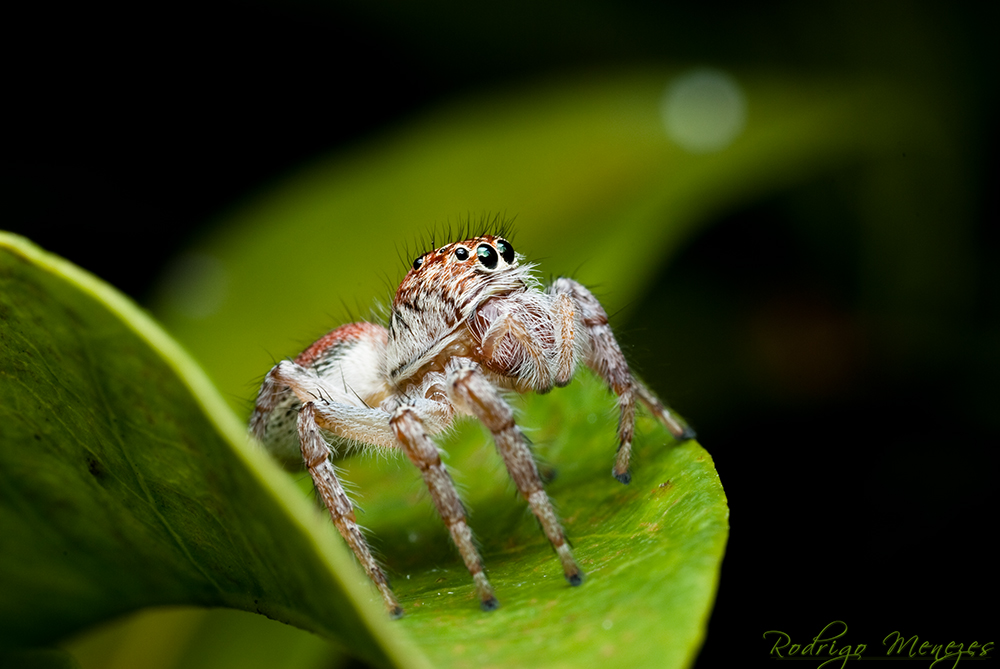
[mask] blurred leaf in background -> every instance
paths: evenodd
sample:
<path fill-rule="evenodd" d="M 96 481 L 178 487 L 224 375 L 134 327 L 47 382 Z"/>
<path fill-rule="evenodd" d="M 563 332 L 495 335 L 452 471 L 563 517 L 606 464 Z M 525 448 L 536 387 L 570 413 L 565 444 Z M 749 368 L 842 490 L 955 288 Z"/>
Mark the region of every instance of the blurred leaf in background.
<path fill-rule="evenodd" d="M 248 385 L 281 357 L 302 349 L 318 333 L 370 311 L 388 296 L 433 229 L 457 228 L 461 222 L 517 212 L 514 243 L 549 274 L 570 274 L 601 291 L 609 311 L 619 312 L 651 280 L 667 255 L 716 213 L 840 166 L 871 160 L 912 135 L 929 144 L 936 140 L 922 101 L 875 83 L 820 82 L 811 85 L 766 77 L 738 79 L 716 70 L 697 69 L 685 72 L 644 70 L 535 83 L 529 88 L 476 97 L 448 107 L 351 154 L 320 163 L 246 205 L 203 244 L 179 258 L 154 306 L 172 331 L 183 341 L 245 414 L 254 389 Z M 677 98 L 677 87 L 693 80 L 716 82 L 750 118 L 734 132 L 722 126 L 723 145 L 687 151 L 677 137 L 688 128 L 714 138 L 711 122 L 699 129 L 699 104 L 715 109 L 711 90 Z M 673 115 L 691 106 L 686 127 Z M 206 295 L 217 295 L 209 312 L 205 307 Z"/>

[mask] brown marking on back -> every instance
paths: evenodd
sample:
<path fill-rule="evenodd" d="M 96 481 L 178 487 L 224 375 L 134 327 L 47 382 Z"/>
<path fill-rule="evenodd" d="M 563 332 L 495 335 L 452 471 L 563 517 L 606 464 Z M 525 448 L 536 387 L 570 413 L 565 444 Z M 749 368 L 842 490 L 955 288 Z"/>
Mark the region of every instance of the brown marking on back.
<path fill-rule="evenodd" d="M 316 341 L 295 358 L 294 362 L 304 367 L 309 367 L 318 359 L 324 356 L 329 350 L 350 342 L 367 338 L 374 339 L 384 344 L 387 340 L 387 335 L 385 329 L 378 325 L 366 322 L 358 322 L 343 325 L 331 331 Z"/>

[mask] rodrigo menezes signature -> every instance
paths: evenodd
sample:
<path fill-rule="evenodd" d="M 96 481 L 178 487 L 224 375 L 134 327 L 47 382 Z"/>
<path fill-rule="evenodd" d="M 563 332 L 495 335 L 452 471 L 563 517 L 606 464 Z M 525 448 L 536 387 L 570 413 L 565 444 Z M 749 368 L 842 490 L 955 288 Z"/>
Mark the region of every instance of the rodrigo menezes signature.
<path fill-rule="evenodd" d="M 917 634 L 908 638 L 898 631 L 891 632 L 882 641 L 884 654 L 865 656 L 869 645 L 862 643 L 846 644 L 847 624 L 842 621 L 833 621 L 826 626 L 806 644 L 795 643 L 788 633 L 776 630 L 770 630 L 764 633 L 764 638 L 773 641 L 769 654 L 770 659 L 814 659 L 820 662 L 817 668 L 839 666 L 844 667 L 849 660 L 880 659 L 924 660 L 930 662 L 929 667 L 937 669 L 956 667 L 961 659 L 990 659 L 994 644 L 993 640 L 982 644 L 976 640 L 968 644 L 952 641 L 945 643 L 921 641 Z"/>

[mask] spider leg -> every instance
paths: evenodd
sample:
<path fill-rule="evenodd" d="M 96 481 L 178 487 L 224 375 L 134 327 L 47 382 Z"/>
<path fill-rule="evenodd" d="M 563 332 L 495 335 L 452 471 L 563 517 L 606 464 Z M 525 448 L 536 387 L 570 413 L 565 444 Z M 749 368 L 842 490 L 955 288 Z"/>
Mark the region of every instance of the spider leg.
<path fill-rule="evenodd" d="M 534 460 L 526 440 L 514 420 L 513 411 L 476 365 L 467 361 L 456 360 L 448 365 L 449 395 L 455 404 L 478 418 L 493 434 L 497 449 L 518 489 L 537 518 L 556 552 L 563 567 L 565 576 L 572 586 L 582 584 L 583 574 L 573 557 L 559 520 L 545 491 Z"/>
<path fill-rule="evenodd" d="M 589 351 L 586 362 L 608 385 L 618 397 L 619 413 L 618 435 L 619 445 L 612 473 L 616 479 L 625 484 L 631 481 L 629 466 L 634 431 L 636 395 L 643 402 L 677 439 L 691 439 L 695 433 L 677 421 L 660 400 L 643 384 L 632 375 L 622 351 L 609 326 L 607 313 L 594 295 L 582 285 L 572 279 L 560 277 L 548 289 L 551 294 L 569 296 L 575 305 L 580 317 L 580 321 L 590 342 Z"/>
<path fill-rule="evenodd" d="M 570 296 L 564 293 L 555 294 L 556 303 L 553 310 L 556 329 L 556 370 L 554 382 L 556 386 L 562 387 L 568 384 L 574 375 L 577 359 L 576 341 L 575 332 L 577 328 L 576 313 L 573 302 Z"/>
<path fill-rule="evenodd" d="M 380 593 L 387 609 L 394 618 L 402 615 L 402 609 L 389 587 L 386 576 L 373 557 L 362 532 L 356 521 L 353 506 L 343 489 L 329 458 L 330 448 L 325 439 L 323 431 L 348 439 L 389 448 L 398 448 L 398 443 L 388 424 L 389 414 L 382 410 L 348 404 L 350 400 L 364 401 L 347 395 L 312 370 L 290 361 L 282 361 L 269 372 L 262 385 L 251 420 L 251 431 L 272 453 L 283 454 L 293 447 L 297 449 L 334 524 Z"/>
<path fill-rule="evenodd" d="M 545 394 L 552 389 L 554 381 L 546 351 L 522 322 L 509 314 L 505 314 L 494 322 L 483 337 L 482 346 L 485 357 L 490 358 L 498 357 L 497 346 L 506 334 L 511 336 L 525 357 L 525 365 L 519 373 L 527 379 L 527 384 L 540 394 Z"/>
<path fill-rule="evenodd" d="M 274 366 L 266 376 L 258 393 L 254 409 L 249 422 L 250 431 L 259 441 L 264 442 L 269 423 L 274 411 L 280 404 L 288 399 L 289 390 L 280 377 L 278 366 Z"/>
<path fill-rule="evenodd" d="M 379 591 L 388 610 L 393 617 L 400 617 L 404 612 L 390 589 L 386 575 L 372 555 L 366 540 L 356 521 L 353 506 L 340 483 L 330 459 L 330 450 L 319 429 L 316 408 L 312 402 L 306 402 L 299 413 L 297 424 L 303 459 L 315 486 L 329 512 L 333 523 Z"/>
<path fill-rule="evenodd" d="M 665 425 L 676 439 L 683 441 L 696 438 L 696 432 L 691 428 L 681 423 L 654 393 L 643 383 L 638 378 L 632 378 L 639 398 L 660 422 Z"/>
<path fill-rule="evenodd" d="M 388 414 L 383 410 L 352 404 L 360 401 L 355 396 L 345 394 L 310 370 L 294 362 L 285 360 L 276 365 L 268 374 L 261 388 L 251 420 L 251 430 L 267 447 L 274 448 L 267 437 L 268 422 L 275 420 L 273 409 L 281 403 L 289 401 L 289 391 L 303 405 L 311 402 L 314 406 L 317 423 L 324 429 L 342 438 L 390 449 L 398 448 L 398 443 L 388 424 Z"/>
<path fill-rule="evenodd" d="M 423 422 L 418 414 L 418 408 L 412 403 L 404 403 L 394 410 L 389 422 L 406 455 L 420 471 L 436 508 L 446 525 L 454 543 L 474 580 L 482 609 L 488 611 L 496 609 L 499 605 L 491 585 L 484 572 L 483 561 L 474 543 L 471 530 L 466 521 L 466 513 L 453 481 L 441 460 L 437 447 L 427 433 Z"/>

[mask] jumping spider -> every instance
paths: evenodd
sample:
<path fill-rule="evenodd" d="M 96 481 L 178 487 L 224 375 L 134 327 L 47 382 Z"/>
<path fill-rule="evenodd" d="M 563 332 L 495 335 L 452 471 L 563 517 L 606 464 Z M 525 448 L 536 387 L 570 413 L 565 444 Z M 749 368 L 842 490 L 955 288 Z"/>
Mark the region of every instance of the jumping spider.
<path fill-rule="evenodd" d="M 592 293 L 571 278 L 559 278 L 543 290 L 533 268 L 498 231 L 446 245 L 417 257 L 393 298 L 388 328 L 367 322 L 346 324 L 326 334 L 292 361 L 280 361 L 264 378 L 249 425 L 252 432 L 275 456 L 302 458 L 337 528 L 379 590 L 391 615 L 403 614 L 355 519 L 353 508 L 331 465 L 329 441 L 344 440 L 385 449 L 401 449 L 418 469 L 474 581 L 483 611 L 499 606 L 465 517 L 465 510 L 431 436 L 444 431 L 458 416 L 476 416 L 491 432 L 510 475 L 556 551 L 570 585 L 579 585 L 583 578 L 541 480 L 529 447 L 503 391 L 544 393 L 570 382 L 579 361 L 591 367 L 617 395 L 620 413 L 617 454 L 612 473 L 621 483 L 630 483 L 629 467 L 636 397 L 679 439 L 694 436 L 630 370 L 609 326 L 606 313 Z"/>

